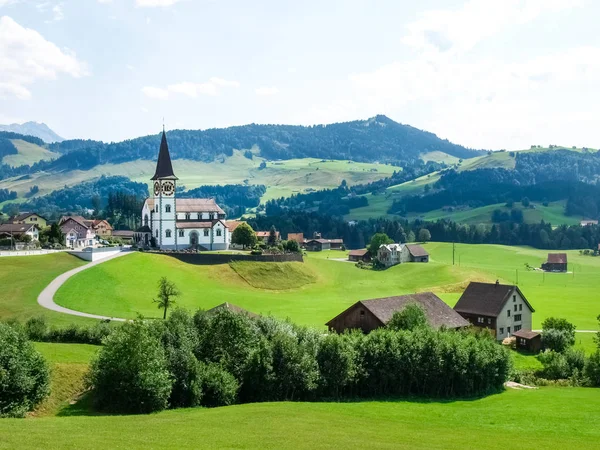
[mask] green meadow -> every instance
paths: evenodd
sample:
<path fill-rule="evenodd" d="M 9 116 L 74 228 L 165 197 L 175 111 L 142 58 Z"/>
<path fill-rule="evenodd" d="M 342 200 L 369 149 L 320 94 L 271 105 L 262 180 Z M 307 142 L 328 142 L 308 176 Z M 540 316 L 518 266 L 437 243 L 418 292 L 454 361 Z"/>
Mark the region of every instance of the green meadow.
<path fill-rule="evenodd" d="M 334 251 L 306 254 L 305 263 L 289 263 L 288 267 L 274 265 L 272 270 L 266 270 L 263 263 L 245 263 L 236 270 L 229 265 L 201 266 L 186 264 L 168 255 L 138 253 L 102 264 L 81 273 L 68 280 L 58 292 L 55 299 L 58 304 L 76 310 L 117 317 L 133 318 L 140 314 L 149 317 L 159 317 L 160 313 L 152 302 L 156 292 L 156 282 L 162 276 L 166 276 L 182 290 L 178 305 L 193 310 L 199 308 L 207 309 L 224 302 L 230 302 L 256 313 L 272 315 L 302 324 L 321 327 L 330 319 L 358 300 L 433 290 L 452 307 L 469 281 L 500 281 L 518 284 L 535 309 L 533 328 L 539 328 L 544 318 L 551 316 L 566 317 L 580 329 L 597 330 L 596 316 L 600 313 L 600 299 L 597 295 L 600 267 L 600 258 L 579 255 L 577 251 L 568 252 L 571 274 L 553 274 L 526 270 L 525 264 L 539 268 L 548 252 L 527 248 L 490 245 L 456 245 L 455 262 L 452 266 L 452 243 L 430 243 L 425 246 L 431 254 L 431 262 L 427 264 L 402 264 L 383 271 L 358 270 L 352 263 L 335 260 L 346 256 L 346 252 Z"/>
<path fill-rule="evenodd" d="M 23 165 L 31 165 L 42 160 L 49 160 L 57 158 L 60 155 L 35 144 L 18 139 L 11 140 L 11 141 L 17 149 L 18 153 L 13 155 L 9 155 L 1 158 L 1 162 L 15 167 Z"/>

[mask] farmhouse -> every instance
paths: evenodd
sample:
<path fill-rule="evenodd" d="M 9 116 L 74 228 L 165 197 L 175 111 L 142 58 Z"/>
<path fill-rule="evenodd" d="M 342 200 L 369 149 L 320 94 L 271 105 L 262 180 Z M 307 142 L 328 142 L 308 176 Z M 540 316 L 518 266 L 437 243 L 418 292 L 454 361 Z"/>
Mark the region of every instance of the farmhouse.
<path fill-rule="evenodd" d="M 417 304 L 423 308 L 429 324 L 434 328 L 446 327 L 452 329 L 465 327 L 470 324 L 432 292 L 422 293 L 368 300 L 363 300 L 356 303 L 331 320 L 326 325 L 329 330 L 341 333 L 348 329 L 359 329 L 366 333 L 386 325 L 395 313 L 400 311 L 410 304 Z"/>
<path fill-rule="evenodd" d="M 25 212 L 12 217 L 9 220 L 10 223 L 17 224 L 32 224 L 37 225 L 39 229 L 44 229 L 47 225 L 47 220 L 43 217 L 35 213 L 29 212 Z"/>
<path fill-rule="evenodd" d="M 471 282 L 456 304 L 454 310 L 476 327 L 491 329 L 497 340 L 502 340 L 520 330 L 531 331 L 532 323 L 532 314 L 534 310 L 521 291 L 518 286 L 501 284 L 497 281 L 496 283 L 489 283 Z"/>
<path fill-rule="evenodd" d="M 516 339 L 516 344 L 517 348 L 531 352 L 537 353 L 541 350 L 542 344 L 541 338 L 541 334 L 538 332 L 527 330 L 520 330 L 512 334 Z"/>
<path fill-rule="evenodd" d="M 29 223 L 8 223 L 0 225 L 0 238 L 13 238 L 18 240 L 22 240 L 23 236 L 29 236 L 32 241 L 39 241 L 39 231 L 37 226 L 33 224 Z"/>
<path fill-rule="evenodd" d="M 59 226 L 62 232 L 65 236 L 65 246 L 75 249 L 76 248 L 80 248 L 93 246 L 96 239 L 96 235 L 92 227 L 92 222 L 94 221 L 87 220 L 80 216 L 63 216 L 59 222 Z"/>
<path fill-rule="evenodd" d="M 369 252 L 366 248 L 361 250 L 351 250 L 348 257 L 349 261 L 353 261 L 356 262 L 360 261 L 367 262 L 371 261 L 371 257 Z"/>
<path fill-rule="evenodd" d="M 288 233 L 287 240 L 290 241 L 292 240 L 295 241 L 301 246 L 303 245 L 305 241 L 304 238 L 304 234 L 302 233 Z"/>
<path fill-rule="evenodd" d="M 547 261 L 541 265 L 542 270 L 550 272 L 567 272 L 567 266 L 568 268 L 567 259 L 567 253 L 549 253 L 548 256 Z"/>
<path fill-rule="evenodd" d="M 331 249 L 331 245 L 328 239 L 312 239 L 310 240 L 309 240 L 305 243 L 305 247 L 307 251 L 318 251 L 329 250 Z"/>
<path fill-rule="evenodd" d="M 95 233 L 100 236 L 105 237 L 111 236 L 113 233 L 113 228 L 108 221 L 104 220 L 91 220 L 91 226 Z"/>
<path fill-rule="evenodd" d="M 166 135 L 163 129 L 156 170 L 152 179 L 154 196 L 145 200 L 142 210 L 142 227 L 137 230 L 136 238 L 142 245 L 152 245 L 161 249 L 177 250 L 190 248 L 202 250 L 227 250 L 230 244 L 231 234 L 225 222 L 226 215 L 213 199 L 207 199 L 177 198 L 176 185 L 178 179 L 173 171 Z"/>
<path fill-rule="evenodd" d="M 400 244 L 382 244 L 378 250 L 377 257 L 380 262 L 386 267 L 390 267 L 397 264 L 400 264 L 401 260 L 401 256 L 400 256 L 403 246 Z"/>
<path fill-rule="evenodd" d="M 268 241 L 270 235 L 270 231 L 256 231 L 256 235 L 259 241 L 263 241 L 264 242 Z M 279 241 L 280 239 L 280 232 L 276 230 L 275 234 L 276 236 L 276 240 Z"/>

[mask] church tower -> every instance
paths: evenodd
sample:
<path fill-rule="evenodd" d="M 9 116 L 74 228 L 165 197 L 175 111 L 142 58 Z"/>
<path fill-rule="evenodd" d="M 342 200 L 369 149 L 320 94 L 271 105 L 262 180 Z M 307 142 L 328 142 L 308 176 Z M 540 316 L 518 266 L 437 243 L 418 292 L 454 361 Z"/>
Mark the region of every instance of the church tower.
<path fill-rule="evenodd" d="M 154 211 L 152 215 L 152 232 L 158 247 L 162 249 L 177 249 L 176 210 L 176 181 L 179 179 L 174 175 L 164 126 L 155 174 L 151 179 L 153 181 L 154 203 Z"/>

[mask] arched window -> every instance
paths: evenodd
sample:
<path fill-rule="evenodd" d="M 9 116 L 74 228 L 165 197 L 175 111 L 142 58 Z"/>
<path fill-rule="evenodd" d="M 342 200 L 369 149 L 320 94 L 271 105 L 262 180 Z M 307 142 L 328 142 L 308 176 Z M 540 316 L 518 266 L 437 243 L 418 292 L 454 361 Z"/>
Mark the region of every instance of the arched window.
<path fill-rule="evenodd" d="M 179 231 L 179 237 L 184 237 L 185 235 L 185 233 L 183 229 L 182 229 L 180 230 Z"/>
<path fill-rule="evenodd" d="M 216 232 L 216 236 L 218 236 L 218 237 L 222 235 L 222 231 L 221 229 L 217 229 Z"/>
<path fill-rule="evenodd" d="M 171 230 L 166 230 L 165 234 L 166 236 L 166 238 L 171 238 Z"/>
<path fill-rule="evenodd" d="M 144 217 L 144 225 L 147 226 L 148 226 L 149 220 L 147 213 Z"/>
<path fill-rule="evenodd" d="M 207 237 L 209 236 L 209 231 L 208 229 L 204 229 L 204 236 Z"/>
<path fill-rule="evenodd" d="M 158 203 L 156 206 L 155 204 L 155 212 L 158 213 L 159 209 Z"/>
<path fill-rule="evenodd" d="M 186 213 L 185 216 L 185 220 L 189 220 L 191 219 L 191 215 L 190 213 Z"/>
<path fill-rule="evenodd" d="M 168 203 L 165 207 L 165 211 L 166 213 L 170 213 L 171 211 L 171 205 L 169 204 Z"/>

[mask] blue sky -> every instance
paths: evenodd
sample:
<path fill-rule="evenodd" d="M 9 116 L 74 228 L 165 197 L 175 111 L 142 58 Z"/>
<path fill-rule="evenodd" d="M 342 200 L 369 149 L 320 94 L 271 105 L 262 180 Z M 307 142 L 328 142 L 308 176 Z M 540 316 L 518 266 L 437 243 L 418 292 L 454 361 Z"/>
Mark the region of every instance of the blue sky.
<path fill-rule="evenodd" d="M 315 124 L 361 119 L 381 114 L 474 148 L 509 149 L 527 148 L 532 144 L 555 144 L 600 147 L 600 35 L 597 30 L 600 2 L 589 0 L 424 0 L 419 2 L 399 0 L 244 1 L 231 0 L 0 0 L 0 123 L 43 121 L 63 136 L 93 138 L 109 142 L 159 132 L 164 117 L 167 128 L 201 129 L 251 123 Z"/>

